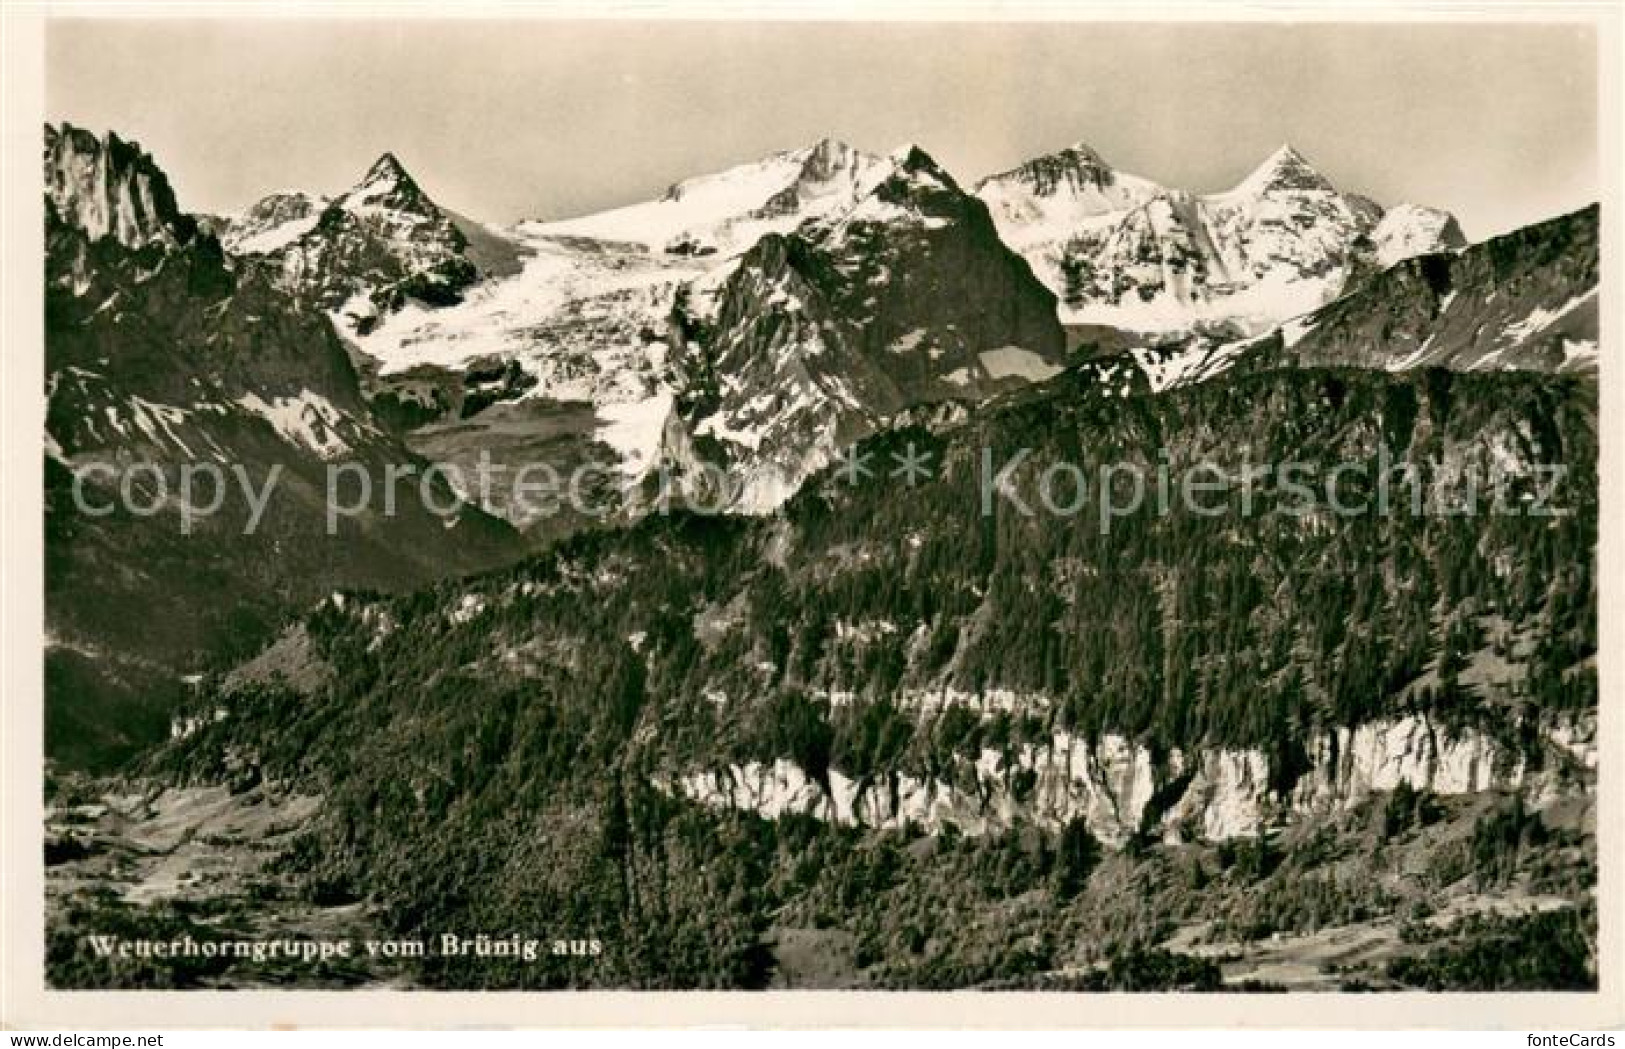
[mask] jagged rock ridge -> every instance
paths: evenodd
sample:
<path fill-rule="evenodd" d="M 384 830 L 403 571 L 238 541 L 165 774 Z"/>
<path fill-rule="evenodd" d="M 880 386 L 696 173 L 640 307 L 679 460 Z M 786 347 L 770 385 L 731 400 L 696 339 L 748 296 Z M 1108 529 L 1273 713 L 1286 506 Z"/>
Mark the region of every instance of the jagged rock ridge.
<path fill-rule="evenodd" d="M 60 127 L 44 126 L 44 177 L 46 202 L 58 220 L 83 231 L 91 242 L 107 236 L 132 249 L 157 240 L 171 245 L 188 241 L 196 232 L 196 223 L 180 212 L 167 177 L 139 146 L 110 133 L 103 138 L 64 122 Z"/>

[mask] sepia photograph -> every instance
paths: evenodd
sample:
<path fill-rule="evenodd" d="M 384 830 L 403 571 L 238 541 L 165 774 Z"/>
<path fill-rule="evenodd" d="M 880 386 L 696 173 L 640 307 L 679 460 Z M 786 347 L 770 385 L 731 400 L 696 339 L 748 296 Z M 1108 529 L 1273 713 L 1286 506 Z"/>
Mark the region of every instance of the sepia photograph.
<path fill-rule="evenodd" d="M 31 276 L 39 346 L 8 336 L 7 374 L 29 431 L 21 477 L 38 496 L 37 540 L 6 538 L 44 590 L 28 678 L 9 672 L 6 759 L 39 799 L 6 871 L 29 870 L 31 933 L 4 949 L 36 957 L 43 992 L 165 992 L 177 1011 L 213 992 L 532 992 L 537 1016 L 583 992 L 733 992 L 768 1003 L 832 991 L 859 1010 L 909 992 L 1019 992 L 1047 1003 L 1156 992 L 1162 1001 L 1448 1002 L 1455 996 L 1618 995 L 1617 827 L 1605 819 L 1599 607 L 1605 337 L 1617 338 L 1603 266 L 1615 10 L 1555 7 L 1514 17 L 1076 18 L 587 17 L 79 12 L 39 20 L 40 115 L 6 106 L 32 228 L 5 249 Z"/>

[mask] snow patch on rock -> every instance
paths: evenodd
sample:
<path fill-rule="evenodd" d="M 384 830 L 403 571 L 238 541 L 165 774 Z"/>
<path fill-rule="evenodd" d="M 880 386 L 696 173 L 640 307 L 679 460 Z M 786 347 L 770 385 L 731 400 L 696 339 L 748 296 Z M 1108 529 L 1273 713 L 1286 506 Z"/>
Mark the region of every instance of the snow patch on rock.
<path fill-rule="evenodd" d="M 978 358 L 982 366 L 993 379 L 1001 379 L 1013 377 L 1033 382 L 1042 382 L 1060 373 L 1063 369 L 1050 363 L 1039 355 L 1021 347 L 1007 346 L 979 353 Z"/>

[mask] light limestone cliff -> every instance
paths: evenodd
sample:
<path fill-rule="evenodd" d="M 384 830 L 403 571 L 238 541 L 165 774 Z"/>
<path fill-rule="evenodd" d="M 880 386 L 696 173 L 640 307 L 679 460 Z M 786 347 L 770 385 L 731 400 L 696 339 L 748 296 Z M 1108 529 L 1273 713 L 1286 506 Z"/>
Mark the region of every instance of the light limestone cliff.
<path fill-rule="evenodd" d="M 1118 736 L 1107 736 L 1095 743 L 1064 733 L 1006 755 L 988 749 L 944 779 L 891 775 L 858 781 L 834 769 L 821 784 L 788 758 L 685 773 L 662 782 L 664 788 L 710 806 L 750 811 L 771 819 L 798 813 L 844 824 L 896 830 L 911 822 L 932 833 L 951 823 L 965 834 L 978 834 L 1024 822 L 1055 827 L 1079 817 L 1105 843 L 1120 844 L 1143 827 L 1173 839 L 1189 835 L 1215 841 L 1254 834 L 1262 827 L 1295 818 L 1341 812 L 1375 793 L 1392 791 L 1402 782 L 1446 796 L 1500 789 L 1523 789 L 1538 803 L 1551 795 L 1561 771 L 1595 768 L 1595 732 L 1584 723 L 1565 724 L 1547 735 L 1553 759 L 1541 773 L 1530 772 L 1519 757 L 1502 751 L 1489 736 L 1474 730 L 1448 731 L 1424 716 L 1413 715 L 1322 734 L 1309 745 L 1312 766 L 1284 799 L 1271 793 L 1266 756 L 1253 750 L 1172 751 L 1159 767 L 1150 751 Z"/>

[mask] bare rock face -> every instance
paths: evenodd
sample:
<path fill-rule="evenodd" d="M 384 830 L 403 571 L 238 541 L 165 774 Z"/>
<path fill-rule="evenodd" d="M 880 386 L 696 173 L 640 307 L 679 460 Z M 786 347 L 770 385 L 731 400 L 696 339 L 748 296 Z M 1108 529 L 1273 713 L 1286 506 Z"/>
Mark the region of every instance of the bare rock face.
<path fill-rule="evenodd" d="M 173 245 L 190 240 L 197 232 L 197 223 L 181 212 L 166 176 L 137 144 L 126 142 L 111 132 L 102 138 L 66 123 L 60 127 L 44 126 L 44 180 L 46 201 L 60 220 L 81 230 L 91 242 L 108 236 L 129 248 L 138 248 L 154 241 Z"/>
<path fill-rule="evenodd" d="M 900 775 L 894 779 L 860 779 L 831 769 L 821 782 L 786 758 L 671 776 L 661 787 L 714 808 L 747 811 L 768 819 L 800 815 L 849 826 L 901 830 L 911 824 L 933 834 L 949 826 L 969 835 L 995 833 L 1026 824 L 1057 830 L 1080 819 L 1098 839 L 1118 848 L 1149 828 L 1170 841 L 1216 841 L 1253 836 L 1291 820 L 1344 813 L 1401 785 L 1447 797 L 1499 791 L 1526 791 L 1537 801 L 1563 790 L 1563 777 L 1581 775 L 1596 762 L 1594 741 L 1571 746 L 1570 739 L 1595 729 L 1586 718 L 1560 724 L 1539 742 L 1544 763 L 1533 768 L 1519 755 L 1476 729 L 1452 730 L 1415 716 L 1335 729 L 1311 741 L 1310 765 L 1292 791 L 1279 794 L 1272 788 L 1268 756 L 1257 750 L 1223 748 L 1176 750 L 1160 755 L 1118 735 L 1091 741 L 1061 732 L 1008 758 L 988 750 L 957 780 Z"/>

